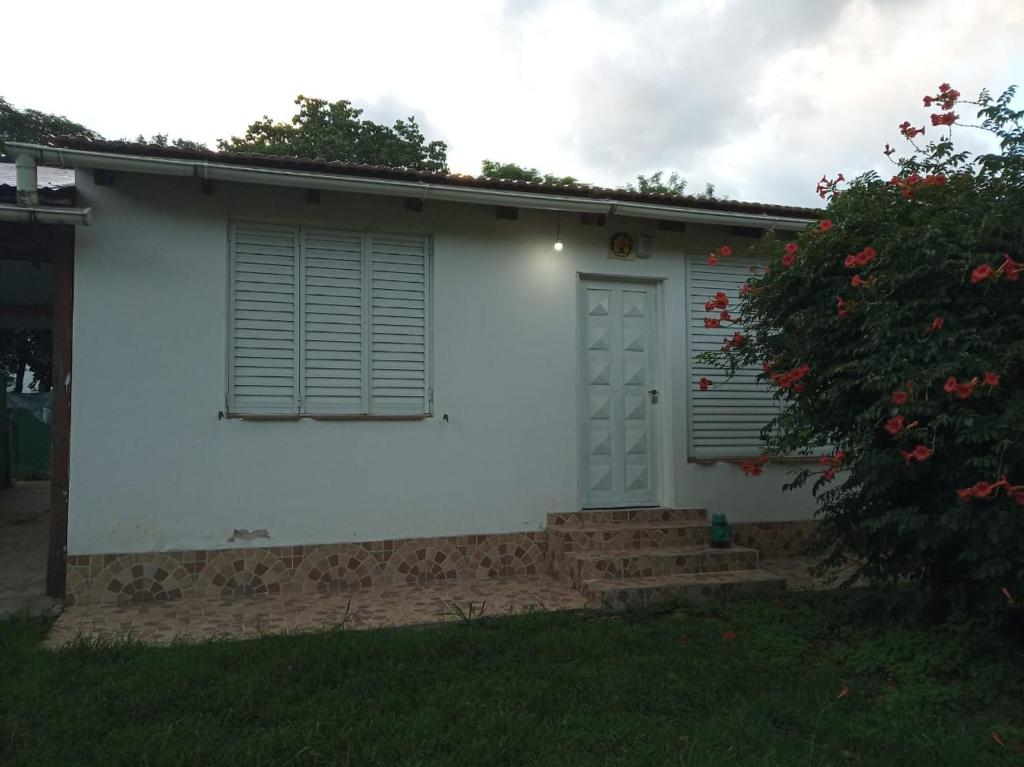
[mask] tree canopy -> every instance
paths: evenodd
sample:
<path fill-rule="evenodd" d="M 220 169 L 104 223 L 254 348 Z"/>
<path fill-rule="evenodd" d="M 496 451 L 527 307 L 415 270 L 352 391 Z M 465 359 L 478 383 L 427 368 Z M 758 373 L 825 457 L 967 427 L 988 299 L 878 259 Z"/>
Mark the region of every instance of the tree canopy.
<path fill-rule="evenodd" d="M 586 186 L 575 177 L 567 176 L 559 176 L 551 174 L 543 173 L 536 169 L 509 162 L 505 163 L 486 159 L 481 164 L 481 177 L 491 179 L 498 179 L 567 186 Z"/>
<path fill-rule="evenodd" d="M 266 116 L 250 124 L 243 137 L 218 140 L 218 148 L 225 151 L 280 155 L 406 168 L 437 172 L 447 172 L 447 145 L 442 141 L 425 139 L 415 118 L 399 119 L 391 127 L 360 118 L 364 112 L 346 100 L 331 102 L 299 95 L 295 101 L 299 109 L 289 122 L 277 122 Z"/>
<path fill-rule="evenodd" d="M 0 96 L 0 147 L 9 141 L 36 143 L 48 136 L 58 135 L 80 134 L 99 139 L 99 134 L 79 123 L 75 122 L 64 116 L 51 114 L 32 109 L 19 110 Z"/>
<path fill-rule="evenodd" d="M 648 175 L 638 174 L 635 182 L 628 183 L 622 188 L 626 191 L 643 194 L 652 194 L 674 196 L 685 196 L 688 185 L 688 181 L 675 171 L 666 176 L 666 171 L 659 170 Z M 693 196 L 702 199 L 723 199 L 716 198 L 714 184 L 706 183 L 704 191 Z"/>
<path fill-rule="evenodd" d="M 12 380 L 16 392 L 22 392 L 27 372 L 31 371 L 33 375 L 31 389 L 40 392 L 49 391 L 52 387 L 52 332 L 48 329 L 32 330 L 14 329 L 0 329 L 0 385 L 6 385 Z"/>
<path fill-rule="evenodd" d="M 299 110 L 288 122 L 278 122 L 267 116 L 250 124 L 243 135 L 217 140 L 217 148 L 222 151 L 301 157 L 447 173 L 447 145 L 441 140 L 426 140 L 414 116 L 397 120 L 390 126 L 362 118 L 363 111 L 347 100 L 330 101 L 300 95 L 294 100 Z M 39 142 L 52 135 L 84 135 L 98 139 L 103 138 L 99 133 L 67 118 L 30 109 L 18 110 L 0 96 L 0 146 L 5 140 Z M 487 178 L 579 187 L 589 185 L 572 176 L 560 176 L 515 163 L 484 159 L 481 164 L 480 177 Z M 676 172 L 659 171 L 639 176 L 621 189 L 646 194 L 685 195 L 688 182 Z M 156 133 L 148 138 L 140 133 L 133 142 L 193 150 L 208 150 L 203 142 L 180 138 L 171 139 L 167 133 Z M 696 197 L 711 198 L 715 197 L 713 185 L 707 184 L 704 192 Z"/>

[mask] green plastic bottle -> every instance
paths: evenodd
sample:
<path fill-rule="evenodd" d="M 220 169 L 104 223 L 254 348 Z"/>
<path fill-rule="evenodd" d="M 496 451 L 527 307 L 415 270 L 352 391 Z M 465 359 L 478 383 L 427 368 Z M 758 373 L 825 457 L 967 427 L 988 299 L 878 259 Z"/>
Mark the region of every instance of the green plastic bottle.
<path fill-rule="evenodd" d="M 717 548 L 726 548 L 731 546 L 732 542 L 732 536 L 731 527 L 727 520 L 725 515 L 721 513 L 714 513 L 712 517 L 710 536 L 710 546 Z"/>

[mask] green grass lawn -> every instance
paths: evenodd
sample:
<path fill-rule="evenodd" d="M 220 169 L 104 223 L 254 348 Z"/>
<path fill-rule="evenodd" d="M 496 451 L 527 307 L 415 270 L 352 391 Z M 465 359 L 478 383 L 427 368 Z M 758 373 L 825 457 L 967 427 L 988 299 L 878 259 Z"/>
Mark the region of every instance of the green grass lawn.
<path fill-rule="evenodd" d="M 1024 736 L 1024 651 L 982 627 L 928 627 L 907 604 L 886 608 L 873 590 L 793 595 L 708 609 L 687 608 L 613 616 L 541 614 L 413 629 L 326 633 L 155 648 L 130 644 L 80 645 L 55 653 L 38 647 L 49 625 L 45 620 L 20 618 L 0 622 L 0 765 L 306 765 L 643 765 L 1024 765 L 1015 740 Z"/>

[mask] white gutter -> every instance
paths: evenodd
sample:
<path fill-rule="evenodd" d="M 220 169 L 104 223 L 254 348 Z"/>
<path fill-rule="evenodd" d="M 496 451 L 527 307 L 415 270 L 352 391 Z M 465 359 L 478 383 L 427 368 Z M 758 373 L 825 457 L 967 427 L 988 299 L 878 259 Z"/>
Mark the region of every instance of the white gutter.
<path fill-rule="evenodd" d="M 811 223 L 810 219 L 776 216 L 765 214 L 745 213 L 676 207 L 642 203 L 616 202 L 612 205 L 614 215 L 627 217 L 723 225 L 731 225 L 788 230 L 802 230 Z"/>
<path fill-rule="evenodd" d="M 0 221 L 9 221 L 38 224 L 90 225 L 92 221 L 92 208 L 69 208 L 0 204 Z"/>
<path fill-rule="evenodd" d="M 482 188 L 462 188 L 422 181 L 404 181 L 236 165 L 204 161 L 117 154 L 8 142 L 10 148 L 31 154 L 38 162 L 63 167 L 87 168 L 257 184 L 366 194 L 410 197 L 421 199 L 569 212 L 586 212 L 642 218 L 783 229 L 804 229 L 812 220 L 753 213 L 727 212 L 651 204 L 627 203 L 612 200 Z"/>

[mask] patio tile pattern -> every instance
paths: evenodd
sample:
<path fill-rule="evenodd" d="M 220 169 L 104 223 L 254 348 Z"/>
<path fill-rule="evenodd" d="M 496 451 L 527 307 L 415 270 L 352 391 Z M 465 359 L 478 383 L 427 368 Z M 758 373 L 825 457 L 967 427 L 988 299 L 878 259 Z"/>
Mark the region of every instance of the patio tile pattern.
<path fill-rule="evenodd" d="M 543 574 L 479 580 L 442 580 L 394 586 L 296 595 L 251 594 L 233 598 L 206 598 L 86 605 L 69 608 L 60 616 L 47 639 L 48 647 L 59 647 L 80 637 L 88 639 L 121 639 L 130 637 L 151 644 L 221 638 L 243 639 L 269 634 L 338 628 L 353 630 L 459 621 L 471 617 L 510 615 L 539 610 L 583 609 L 585 598 L 573 589 Z"/>
<path fill-rule="evenodd" d="M 762 559 L 774 559 L 801 556 L 806 553 L 807 545 L 816 525 L 815 520 L 793 520 L 789 521 L 755 522 L 741 522 L 733 524 L 733 544 L 758 549 Z"/>
<path fill-rule="evenodd" d="M 630 584 L 609 581 L 603 590 L 607 605 L 595 592 L 588 597 L 550 576 L 536 575 L 489 579 L 444 581 L 296 595 L 255 594 L 236 598 L 206 598 L 76 606 L 63 611 L 47 639 L 48 647 L 59 647 L 79 637 L 87 639 L 121 639 L 130 637 L 151 644 L 224 638 L 243 639 L 278 633 L 338 629 L 357 630 L 460 621 L 467 617 L 508 615 L 540 610 L 562 610 L 642 606 L 666 596 L 657 589 L 666 584 L 656 577 L 641 578 Z M 709 574 L 709 582 L 692 584 L 690 594 L 678 593 L 673 596 L 694 600 L 738 598 L 759 588 L 741 585 L 750 580 L 736 572 L 725 576 Z M 761 561 L 761 572 L 787 578 L 791 589 L 824 589 L 832 586 L 808 574 L 811 561 L 804 557 Z M 776 583 L 763 584 L 770 591 L 781 587 Z"/>

